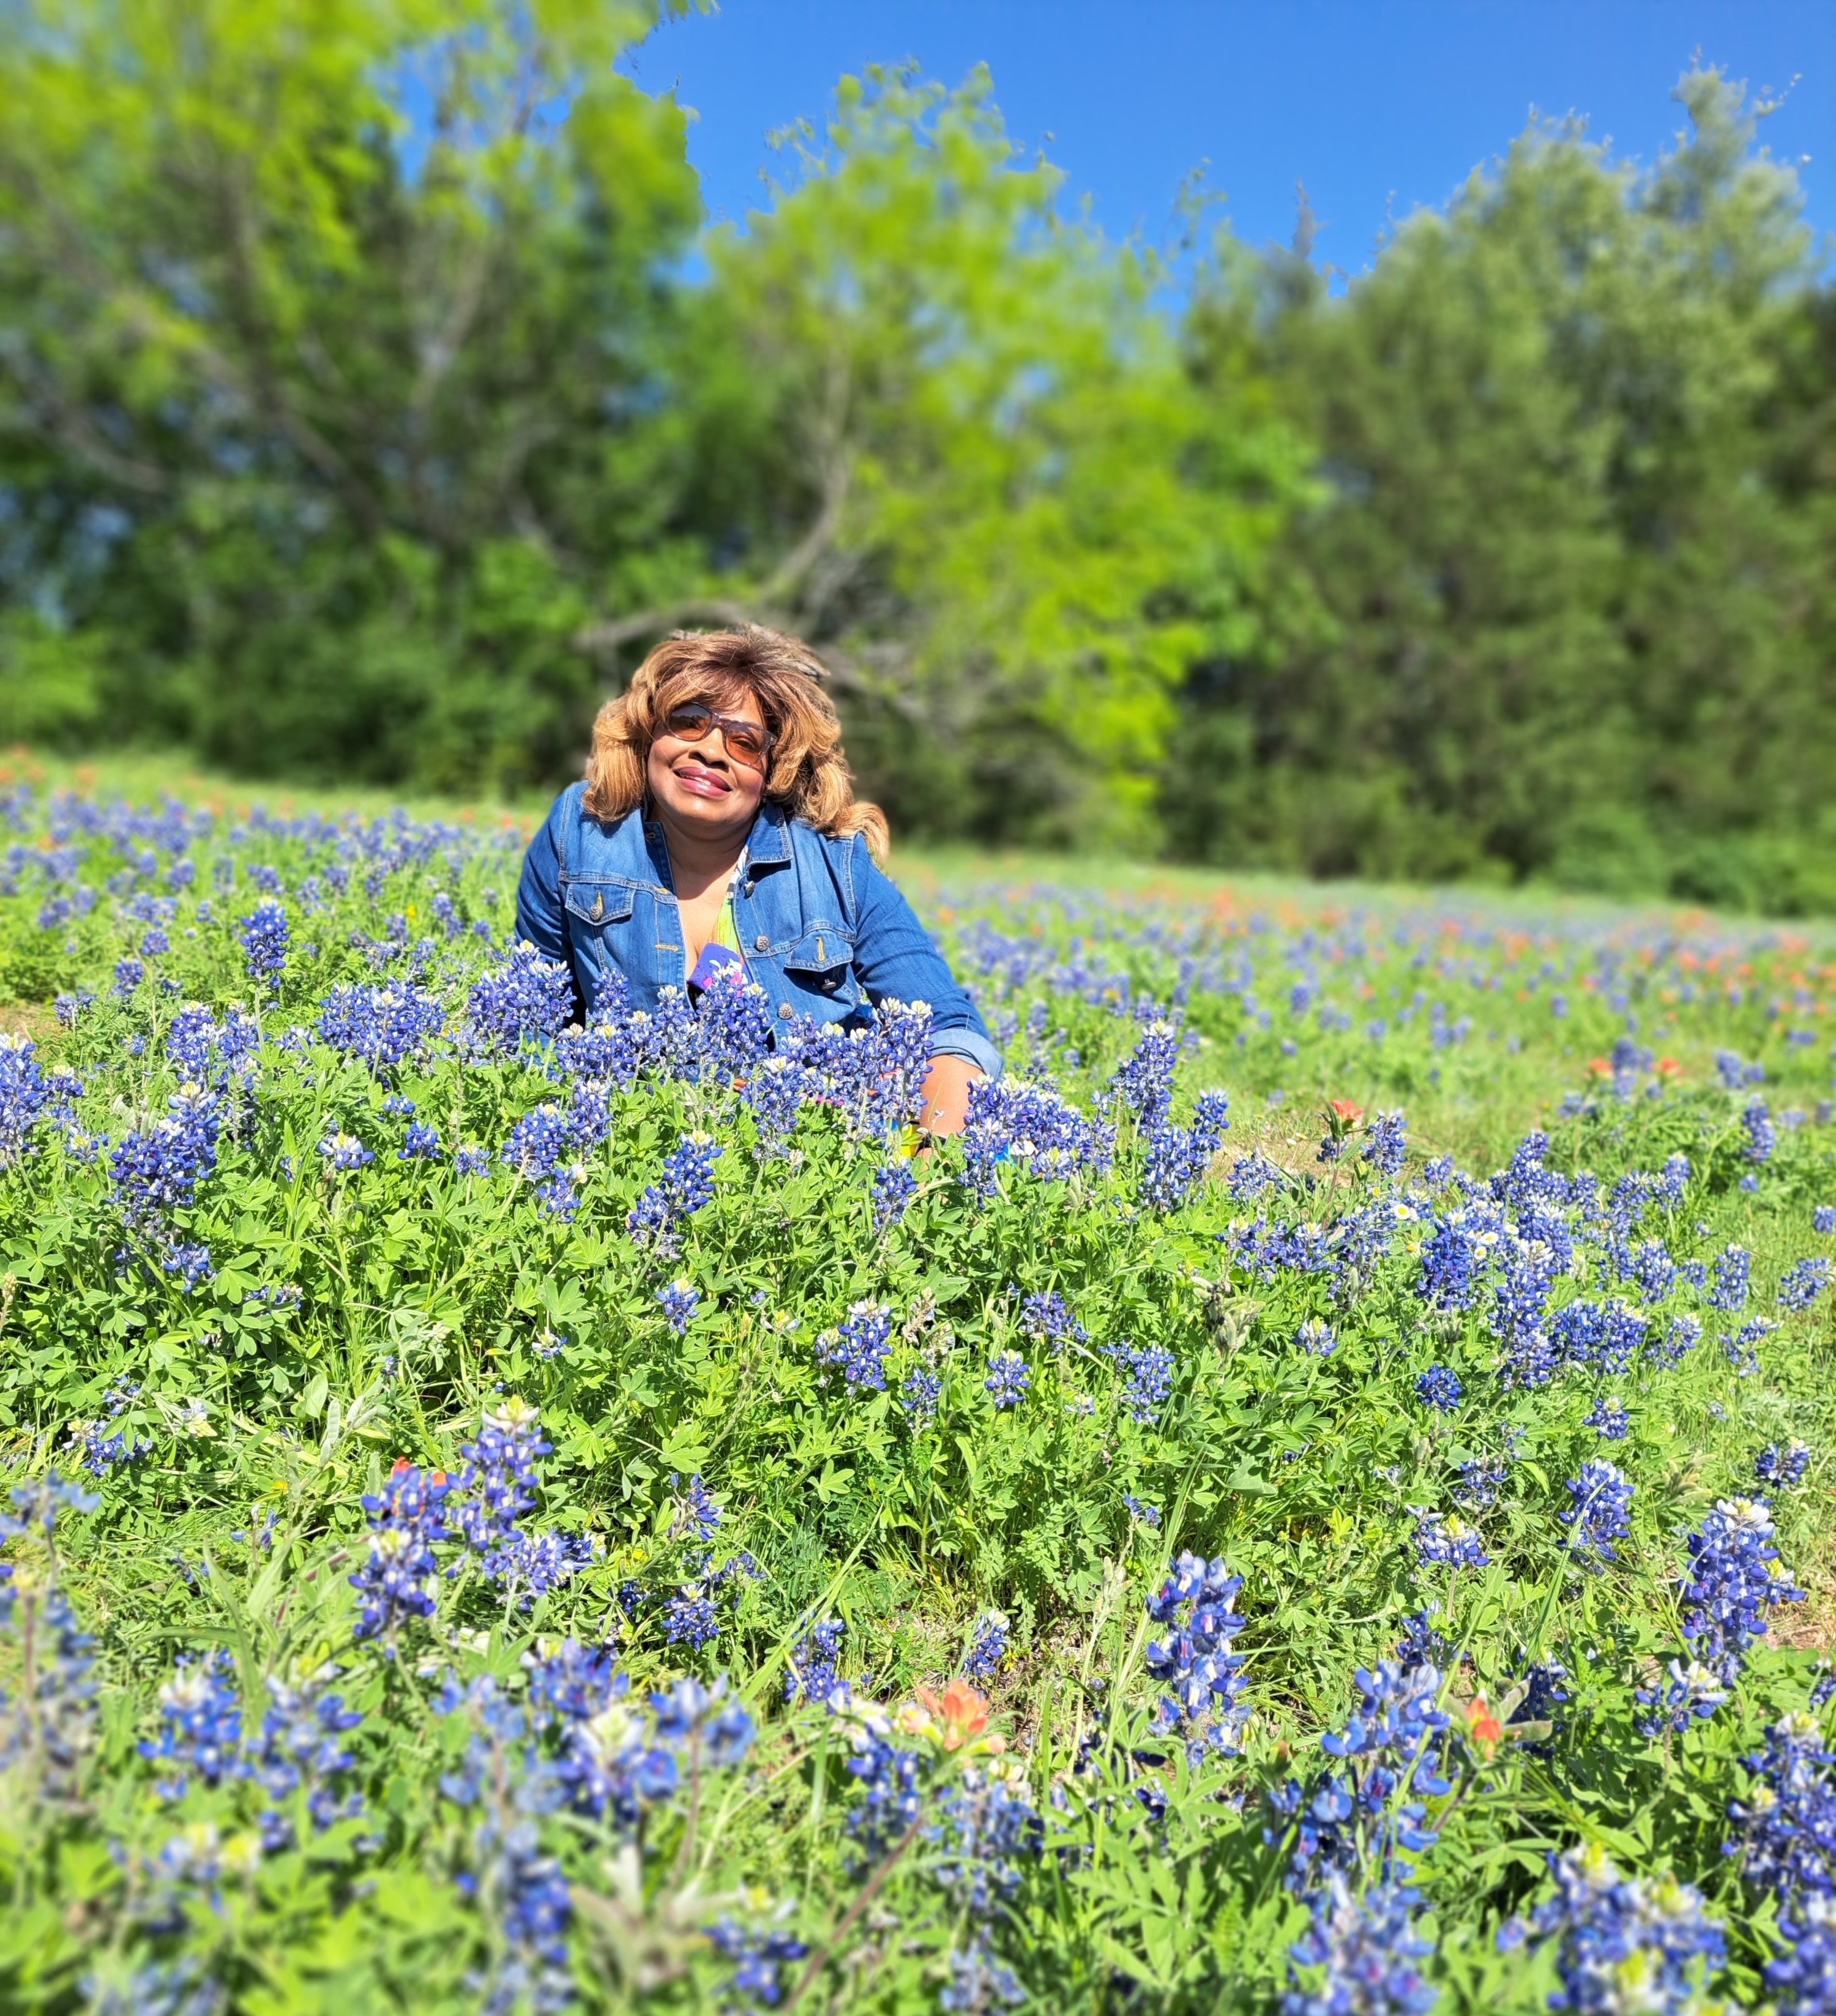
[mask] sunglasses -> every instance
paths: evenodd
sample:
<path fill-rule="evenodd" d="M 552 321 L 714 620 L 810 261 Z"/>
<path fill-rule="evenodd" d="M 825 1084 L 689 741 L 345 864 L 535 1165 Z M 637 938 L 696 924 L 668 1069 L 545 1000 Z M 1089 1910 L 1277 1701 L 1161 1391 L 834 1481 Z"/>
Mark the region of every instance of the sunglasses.
<path fill-rule="evenodd" d="M 727 754 L 745 767 L 761 772 L 777 739 L 767 729 L 743 718 L 718 712 L 702 702 L 686 702 L 668 710 L 664 725 L 669 734 L 689 743 L 700 743 L 716 727 L 721 731 Z"/>

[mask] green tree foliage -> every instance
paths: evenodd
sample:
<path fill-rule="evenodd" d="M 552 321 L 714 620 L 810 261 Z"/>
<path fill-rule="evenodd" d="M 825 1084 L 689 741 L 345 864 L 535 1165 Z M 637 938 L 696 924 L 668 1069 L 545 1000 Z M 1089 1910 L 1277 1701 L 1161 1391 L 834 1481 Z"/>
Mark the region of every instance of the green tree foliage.
<path fill-rule="evenodd" d="M 95 0 L 25 14 L 0 63 L 9 112 L 0 135 L 0 411 L 8 585 L 73 639 L 98 639 L 110 723 L 193 740 L 211 758 L 248 769 L 336 770 L 448 783 L 525 781 L 567 764 L 592 696 L 590 674 L 567 641 L 582 610 L 580 565 L 643 535 L 652 509 L 642 412 L 668 312 L 657 262 L 686 244 L 699 213 L 676 107 L 639 94 L 610 63 L 656 9 L 545 0 L 509 14 L 483 0 L 213 0 L 177 9 L 157 0 Z M 53 647 L 14 626 L 5 642 L 7 688 Z M 56 671 L 82 722 L 80 647 Z"/>
<path fill-rule="evenodd" d="M 902 67 L 843 79 L 826 127 L 782 135 L 783 179 L 743 228 L 703 231 L 680 106 L 641 92 L 613 63 L 675 0 L 379 0 L 14 2 L 0 74 L 0 736 L 184 741 L 223 766 L 469 790 L 540 789 L 574 772 L 593 708 L 669 628 L 751 617 L 801 630 L 831 661 L 862 778 L 906 835 L 1098 844 L 1330 873 L 1525 880 L 1800 910 L 1836 905 L 1835 793 L 1836 310 L 1789 171 L 1755 147 L 1757 108 L 1712 69 L 1682 80 L 1692 131 L 1643 171 L 1564 124 L 1535 126 L 1441 212 L 1413 218 L 1341 294 L 1301 250 L 1258 261 L 1222 233 L 1181 298 L 1156 257 L 1061 214 L 1057 171 L 1014 149 L 982 73 L 949 92 Z"/>
<path fill-rule="evenodd" d="M 1279 650 L 1197 668 L 1207 787 L 1166 800 L 1172 833 L 1189 851 L 1342 873 L 1557 878 L 1574 886 L 1802 908 L 1836 901 L 1836 882 L 1817 862 L 1836 768 L 1828 561 L 1831 510 L 1830 315 L 1791 172 L 1757 153 L 1741 92 L 1712 70 L 1692 70 L 1678 88 L 1694 130 L 1641 175 L 1568 125 L 1533 128 L 1492 171 L 1476 174 L 1445 213 L 1413 218 L 1341 300 L 1300 260 L 1274 260 L 1258 297 L 1214 285 L 1194 305 L 1189 336 L 1198 358 L 1255 337 L 1319 448 L 1330 500 L 1293 520 L 1280 556 L 1290 629 Z"/>
<path fill-rule="evenodd" d="M 592 633 L 606 647 L 651 635 L 667 618 L 743 613 L 796 626 L 830 651 L 854 703 L 856 759 L 908 828 L 1139 844 L 1154 837 L 1151 808 L 1177 689 L 1196 656 L 1258 643 L 1258 567 L 1286 507 L 1302 494 L 1305 442 L 1272 409 L 1265 373 L 1204 392 L 1188 374 L 1154 297 L 1155 262 L 1056 214 L 1057 171 L 1017 162 L 982 72 L 950 94 L 901 70 L 844 79 L 826 134 L 787 136 L 795 176 L 746 231 L 713 234 L 701 355 L 681 387 L 704 436 L 753 457 L 751 484 L 720 499 L 731 520 L 711 554 L 732 556 L 679 610 L 632 610 Z"/>

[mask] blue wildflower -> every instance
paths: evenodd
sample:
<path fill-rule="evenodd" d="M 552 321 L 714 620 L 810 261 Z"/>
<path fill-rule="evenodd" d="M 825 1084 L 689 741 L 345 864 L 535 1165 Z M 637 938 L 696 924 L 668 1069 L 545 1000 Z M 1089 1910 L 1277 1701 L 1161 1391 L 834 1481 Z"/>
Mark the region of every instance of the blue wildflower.
<path fill-rule="evenodd" d="M 1457 1375 L 1449 1368 L 1438 1365 L 1431 1366 L 1417 1379 L 1414 1389 L 1419 1401 L 1438 1411 L 1453 1412 L 1460 1406 L 1463 1395 L 1463 1386 Z"/>

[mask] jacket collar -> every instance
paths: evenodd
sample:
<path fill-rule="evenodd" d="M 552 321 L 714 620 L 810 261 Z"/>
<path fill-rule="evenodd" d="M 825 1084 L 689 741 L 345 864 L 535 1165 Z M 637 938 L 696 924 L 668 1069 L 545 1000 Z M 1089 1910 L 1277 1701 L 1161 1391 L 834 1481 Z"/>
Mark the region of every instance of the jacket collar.
<path fill-rule="evenodd" d="M 790 819 L 781 807 L 769 801 L 762 801 L 747 843 L 746 859 L 749 868 L 782 865 L 793 859 Z M 640 846 L 648 859 L 655 881 L 664 888 L 671 887 L 667 848 L 661 825 L 645 818 L 643 807 L 635 808 L 613 832 L 614 845 L 635 851 Z M 636 871 L 635 859 L 628 863 L 630 872 Z"/>
<path fill-rule="evenodd" d="M 790 822 L 782 808 L 769 801 L 762 801 L 748 840 L 747 859 L 750 867 L 779 864 L 791 859 Z"/>

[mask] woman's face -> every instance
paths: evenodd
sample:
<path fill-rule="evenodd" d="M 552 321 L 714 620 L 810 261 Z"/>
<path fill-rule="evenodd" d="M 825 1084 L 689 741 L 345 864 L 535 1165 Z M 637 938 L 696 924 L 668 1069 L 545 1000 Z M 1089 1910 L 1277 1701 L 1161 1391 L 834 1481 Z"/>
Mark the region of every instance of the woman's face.
<path fill-rule="evenodd" d="M 666 826 L 686 836 L 711 841 L 744 837 L 750 831 L 765 791 L 765 773 L 728 750 L 725 732 L 716 724 L 699 740 L 690 740 L 671 733 L 661 723 L 647 754 L 646 781 L 650 796 Z M 698 696 L 704 705 L 720 714 L 764 728 L 764 718 L 755 696 L 743 687 Z"/>

